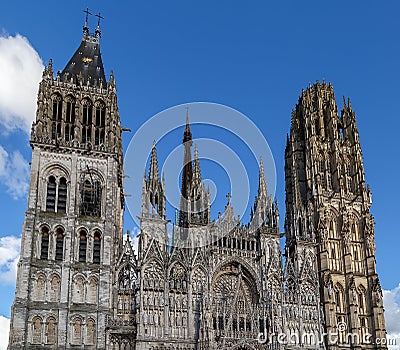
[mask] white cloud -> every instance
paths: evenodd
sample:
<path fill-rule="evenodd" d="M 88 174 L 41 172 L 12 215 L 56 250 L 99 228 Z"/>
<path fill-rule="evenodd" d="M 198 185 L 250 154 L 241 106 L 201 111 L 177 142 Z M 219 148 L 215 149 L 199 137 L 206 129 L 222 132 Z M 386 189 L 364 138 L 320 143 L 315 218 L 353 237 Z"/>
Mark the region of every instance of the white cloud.
<path fill-rule="evenodd" d="M 10 155 L 0 144 L 0 182 L 4 184 L 7 188 L 7 190 L 15 200 L 16 199 L 23 197 L 27 194 L 29 186 L 29 164 L 23 157 L 19 151 L 15 151 Z"/>
<path fill-rule="evenodd" d="M 400 350 L 400 283 L 397 287 L 391 290 L 384 290 L 383 295 L 385 311 L 385 316 L 387 335 L 387 339 L 396 339 L 396 345 L 389 346 L 389 350 Z"/>
<path fill-rule="evenodd" d="M 20 35 L 14 36 L 6 36 L 0 37 L 0 75 L 1 79 L 0 90 L 0 124 L 4 126 L 7 131 L 19 129 L 29 132 L 32 122 L 35 118 L 37 91 L 44 67 L 41 58 L 26 38 Z"/>
<path fill-rule="evenodd" d="M 138 251 L 138 247 L 139 239 L 138 234 L 139 236 L 140 230 L 137 228 L 133 228 L 135 229 L 131 230 L 130 235 L 131 244 L 136 255 L 137 257 Z"/>
<path fill-rule="evenodd" d="M 0 350 L 6 350 L 7 348 L 9 337 L 9 333 L 10 321 L 9 319 L 5 317 L 0 315 Z"/>
<path fill-rule="evenodd" d="M 0 238 L 0 282 L 14 285 L 15 283 L 17 272 L 17 266 L 19 258 L 21 240 L 22 239 L 14 236 L 6 236 Z"/>

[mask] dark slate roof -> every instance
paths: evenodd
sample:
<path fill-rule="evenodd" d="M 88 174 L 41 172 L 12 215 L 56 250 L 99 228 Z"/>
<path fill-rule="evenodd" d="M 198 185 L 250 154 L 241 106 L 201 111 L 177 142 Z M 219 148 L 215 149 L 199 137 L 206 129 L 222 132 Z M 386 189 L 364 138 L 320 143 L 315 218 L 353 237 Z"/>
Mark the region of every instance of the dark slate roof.
<path fill-rule="evenodd" d="M 78 77 L 82 74 L 83 82 L 86 86 L 88 80 L 90 86 L 99 86 L 100 82 L 103 88 L 107 88 L 107 83 L 104 71 L 100 50 L 99 40 L 97 36 L 89 35 L 84 35 L 81 44 L 75 53 L 61 73 L 61 81 L 69 81 L 73 78 L 74 83 L 79 84 L 79 80 Z"/>

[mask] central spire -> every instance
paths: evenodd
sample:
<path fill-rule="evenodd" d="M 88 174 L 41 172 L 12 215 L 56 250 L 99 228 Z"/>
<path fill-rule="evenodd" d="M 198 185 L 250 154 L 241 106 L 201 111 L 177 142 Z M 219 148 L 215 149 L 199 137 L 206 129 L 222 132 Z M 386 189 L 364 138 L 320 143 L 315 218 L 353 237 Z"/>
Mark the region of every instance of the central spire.
<path fill-rule="evenodd" d="M 187 106 L 186 113 L 186 125 L 184 133 L 183 143 L 184 143 L 188 142 L 190 147 L 192 144 L 192 134 L 190 129 L 189 114 L 189 109 Z"/>
<path fill-rule="evenodd" d="M 181 201 L 180 205 L 179 226 L 182 227 L 187 228 L 192 225 L 207 225 L 209 222 L 210 207 L 209 198 L 209 193 L 205 189 L 201 176 L 198 152 L 197 147 L 195 147 L 194 156 L 194 160 L 192 160 L 191 148 L 192 144 L 192 135 L 190 127 L 188 108 L 186 114 L 186 123 L 183 140 L 184 150 L 184 160 L 182 174 Z"/>
<path fill-rule="evenodd" d="M 189 111 L 187 107 L 186 114 L 186 124 L 184 132 L 183 142 L 184 148 L 184 159 L 182 175 L 181 194 L 180 214 L 179 219 L 179 226 L 184 227 L 188 227 L 188 211 L 189 209 L 188 204 L 193 174 L 192 159 L 191 149 L 192 143 L 192 134 L 190 128 L 189 115 Z"/>

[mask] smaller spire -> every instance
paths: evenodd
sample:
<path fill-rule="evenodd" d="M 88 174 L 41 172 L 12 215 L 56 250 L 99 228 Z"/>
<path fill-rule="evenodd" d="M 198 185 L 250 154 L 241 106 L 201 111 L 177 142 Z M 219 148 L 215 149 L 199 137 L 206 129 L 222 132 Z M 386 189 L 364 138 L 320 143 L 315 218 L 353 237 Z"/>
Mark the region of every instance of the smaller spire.
<path fill-rule="evenodd" d="M 151 159 L 150 163 L 149 176 L 149 181 L 157 181 L 159 177 L 158 166 L 158 161 L 156 147 L 156 142 L 154 139 L 153 143 Z"/>
<path fill-rule="evenodd" d="M 346 112 L 347 110 L 347 106 L 345 96 L 343 96 L 343 107 Z"/>
<path fill-rule="evenodd" d="M 198 181 L 201 182 L 201 174 L 199 161 L 198 150 L 197 145 L 195 145 L 194 154 L 194 166 L 193 175 L 194 181 Z"/>
<path fill-rule="evenodd" d="M 348 108 L 351 112 L 352 110 L 352 108 L 350 98 L 348 98 Z"/>
<path fill-rule="evenodd" d="M 226 196 L 226 197 L 228 201 L 227 202 L 227 206 L 230 206 L 231 204 L 231 197 L 232 197 L 230 193 L 229 192 Z"/>
<path fill-rule="evenodd" d="M 259 178 L 258 197 L 265 196 L 266 199 L 268 194 L 267 188 L 264 170 L 263 161 L 261 156 L 259 166 L 260 169 Z"/>

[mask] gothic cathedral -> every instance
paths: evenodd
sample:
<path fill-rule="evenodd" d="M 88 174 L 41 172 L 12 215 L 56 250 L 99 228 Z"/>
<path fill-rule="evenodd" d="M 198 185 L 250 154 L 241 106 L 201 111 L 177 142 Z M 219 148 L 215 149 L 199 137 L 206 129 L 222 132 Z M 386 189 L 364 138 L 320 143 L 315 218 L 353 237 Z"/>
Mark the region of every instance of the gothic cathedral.
<path fill-rule="evenodd" d="M 36 119 L 32 127 L 30 142 L 32 149 L 31 176 L 28 203 L 22 234 L 21 250 L 8 349 L 210 350 L 215 349 L 386 349 L 385 345 L 361 342 L 367 334 L 373 339 L 386 337 L 381 289 L 375 265 L 374 220 L 370 213 L 371 193 L 365 182 L 363 162 L 355 115 L 348 100 L 339 114 L 331 84 L 317 83 L 303 91 L 294 110 L 285 153 L 286 211 L 283 235 L 281 231 L 278 204 L 268 192 L 262 160 L 259 165 L 258 193 L 253 206 L 250 223 L 244 224 L 236 217 L 229 196 L 224 212 L 214 221 L 210 214 L 210 195 L 203 184 L 197 148 L 192 152 L 192 135 L 188 116 L 183 137 L 184 147 L 180 209 L 170 243 L 167 228 L 165 183 L 159 172 L 156 144 L 153 145 L 149 169 L 143 178 L 142 203 L 138 252 L 133 251 L 131 240 L 123 236 L 123 215 L 124 211 L 122 135 L 113 73 L 106 79 L 99 46 L 100 27 L 92 34 L 85 23 L 82 43 L 64 69 L 54 76 L 51 60 L 44 71 L 38 94 Z M 330 333 L 339 334 L 338 341 L 332 342 L 325 336 Z M 287 238 L 283 254 L 280 248 L 282 235 Z M 341 335 L 352 334 L 351 340 Z"/>

